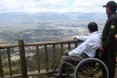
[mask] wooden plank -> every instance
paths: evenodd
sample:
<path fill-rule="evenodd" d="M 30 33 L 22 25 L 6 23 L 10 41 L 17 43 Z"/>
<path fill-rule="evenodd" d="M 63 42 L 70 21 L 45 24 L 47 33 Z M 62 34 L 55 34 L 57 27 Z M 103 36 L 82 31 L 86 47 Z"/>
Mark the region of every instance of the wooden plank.
<path fill-rule="evenodd" d="M 64 52 L 63 48 L 63 44 L 61 44 L 61 57 L 62 57 Z"/>
<path fill-rule="evenodd" d="M 75 49 L 78 45 L 78 42 L 75 43 Z"/>
<path fill-rule="evenodd" d="M 45 45 L 45 61 L 46 71 L 48 71 L 48 56 L 47 45 Z"/>
<path fill-rule="evenodd" d="M 34 76 L 45 75 L 53 73 L 53 70 L 50 70 L 47 72 L 43 70 L 39 70 L 44 72 L 39 73 L 36 71 L 28 72 L 27 75 L 30 76 Z M 21 78 L 23 76 L 20 74 L 14 74 L 16 75 L 8 76 L 4 76 L 4 78 Z"/>
<path fill-rule="evenodd" d="M 36 46 L 36 63 L 38 72 L 40 72 L 40 53 L 39 46 Z"/>
<path fill-rule="evenodd" d="M 0 76 L 3 77 L 3 70 L 2 63 L 1 52 L 0 54 Z"/>
<path fill-rule="evenodd" d="M 55 44 L 53 44 L 53 65 L 54 67 L 56 62 L 55 61 Z"/>
<path fill-rule="evenodd" d="M 10 56 L 10 48 L 7 48 L 7 52 L 8 60 L 9 72 L 10 76 L 12 76 L 12 68 Z"/>
<path fill-rule="evenodd" d="M 24 43 L 23 39 L 20 39 L 18 40 L 19 44 L 19 48 L 20 54 L 21 66 L 22 74 L 22 78 L 28 78 L 27 73 L 27 67 L 25 55 Z"/>
<path fill-rule="evenodd" d="M 68 43 L 68 50 L 71 50 L 71 45 L 72 44 Z"/>
<path fill-rule="evenodd" d="M 60 44 L 65 44 L 79 42 L 83 42 L 79 40 L 77 40 L 73 39 L 75 40 L 70 40 L 58 41 L 53 41 L 49 42 L 51 41 L 46 42 L 42 42 L 30 43 L 23 45 L 26 46 L 34 46 L 39 45 L 37 46 L 42 45 L 47 45 Z M 0 44 L 0 49 L 9 48 L 19 47 L 19 45 L 17 44 Z"/>

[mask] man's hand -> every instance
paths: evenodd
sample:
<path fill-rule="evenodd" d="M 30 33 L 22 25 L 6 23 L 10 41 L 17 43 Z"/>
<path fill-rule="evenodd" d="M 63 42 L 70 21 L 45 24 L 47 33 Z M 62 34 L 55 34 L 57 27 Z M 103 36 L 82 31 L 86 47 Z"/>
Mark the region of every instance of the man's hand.
<path fill-rule="evenodd" d="M 76 37 L 72 39 L 78 39 Z"/>
<path fill-rule="evenodd" d="M 101 53 L 102 52 L 104 51 L 103 47 L 99 47 L 98 49 Z"/>
<path fill-rule="evenodd" d="M 115 38 L 117 41 L 117 35 L 116 33 Z"/>

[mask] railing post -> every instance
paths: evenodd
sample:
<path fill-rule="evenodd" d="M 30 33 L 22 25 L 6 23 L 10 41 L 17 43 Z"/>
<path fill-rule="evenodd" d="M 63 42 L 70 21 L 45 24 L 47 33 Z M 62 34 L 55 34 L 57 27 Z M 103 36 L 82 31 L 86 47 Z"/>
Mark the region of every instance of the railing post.
<path fill-rule="evenodd" d="M 37 69 L 39 73 L 40 71 L 40 53 L 39 46 L 36 46 L 36 59 Z"/>
<path fill-rule="evenodd" d="M 75 49 L 78 45 L 78 42 L 75 43 Z"/>
<path fill-rule="evenodd" d="M 28 78 L 27 73 L 27 67 L 25 55 L 24 43 L 23 39 L 20 39 L 18 40 L 19 44 L 19 48 L 20 54 L 21 66 L 22 74 L 22 78 Z"/>
<path fill-rule="evenodd" d="M 46 67 L 46 71 L 48 71 L 48 56 L 47 45 L 45 45 L 45 61 Z"/>
<path fill-rule="evenodd" d="M 63 44 L 61 44 L 61 57 L 62 57 L 64 52 L 63 49 Z"/>
<path fill-rule="evenodd" d="M 55 59 L 55 44 L 53 44 L 53 66 L 55 67 L 56 62 Z"/>
<path fill-rule="evenodd" d="M 12 76 L 12 68 L 10 56 L 10 48 L 7 48 L 7 53 L 8 59 L 9 71 L 10 76 Z"/>
<path fill-rule="evenodd" d="M 68 50 L 71 50 L 71 45 L 72 44 L 68 43 Z"/>
<path fill-rule="evenodd" d="M 2 63 L 1 52 L 0 54 L 0 77 L 3 77 L 3 72 Z"/>

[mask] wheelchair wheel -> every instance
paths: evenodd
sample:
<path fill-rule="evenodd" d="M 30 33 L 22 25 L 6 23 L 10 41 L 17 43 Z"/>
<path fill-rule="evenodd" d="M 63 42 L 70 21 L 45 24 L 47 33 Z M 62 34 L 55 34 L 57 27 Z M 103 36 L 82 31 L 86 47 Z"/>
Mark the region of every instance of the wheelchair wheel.
<path fill-rule="evenodd" d="M 82 61 L 76 66 L 74 74 L 74 78 L 109 78 L 109 72 L 107 67 L 101 60 L 94 58 L 89 58 L 87 59 L 86 59 Z"/>

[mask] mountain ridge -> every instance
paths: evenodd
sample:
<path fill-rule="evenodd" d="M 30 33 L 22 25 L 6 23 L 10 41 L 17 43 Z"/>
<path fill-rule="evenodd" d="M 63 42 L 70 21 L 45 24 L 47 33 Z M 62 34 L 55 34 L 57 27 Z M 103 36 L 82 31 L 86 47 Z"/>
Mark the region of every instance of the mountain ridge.
<path fill-rule="evenodd" d="M 61 21 L 76 20 L 85 20 L 96 19 L 100 20 L 98 19 L 106 19 L 106 14 L 104 13 L 95 12 L 91 13 L 73 12 L 62 13 L 52 12 L 39 12 L 33 13 L 19 12 L 6 12 L 4 13 L 0 13 L 0 22 L 1 24 L 12 23 L 35 23 L 41 21 Z"/>

